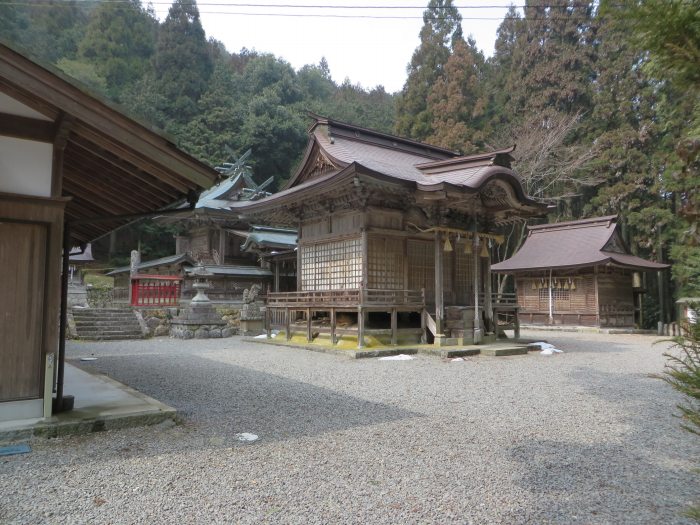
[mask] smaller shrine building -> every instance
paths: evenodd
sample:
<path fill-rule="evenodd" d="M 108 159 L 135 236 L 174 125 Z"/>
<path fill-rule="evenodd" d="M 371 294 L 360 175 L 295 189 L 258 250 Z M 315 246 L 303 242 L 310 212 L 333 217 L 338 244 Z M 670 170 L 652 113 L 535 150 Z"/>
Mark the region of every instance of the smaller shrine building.
<path fill-rule="evenodd" d="M 514 275 L 521 322 L 544 325 L 567 325 L 634 328 L 643 325 L 641 302 L 644 291 L 640 272 L 664 270 L 670 265 L 648 261 L 631 254 L 621 237 L 617 223 L 617 215 L 529 227 L 525 243 L 513 257 L 491 267 L 494 272 Z"/>

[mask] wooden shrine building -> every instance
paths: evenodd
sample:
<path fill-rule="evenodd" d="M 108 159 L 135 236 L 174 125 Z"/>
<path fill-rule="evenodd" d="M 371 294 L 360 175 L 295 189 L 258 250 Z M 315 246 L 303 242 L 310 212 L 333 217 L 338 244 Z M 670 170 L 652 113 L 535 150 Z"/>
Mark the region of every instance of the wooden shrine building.
<path fill-rule="evenodd" d="M 70 251 L 73 246 L 85 244 L 134 219 L 185 201 L 194 203 L 199 192 L 216 182 L 219 173 L 179 150 L 167 139 L 126 116 L 112 105 L 94 96 L 53 68 L 43 66 L 5 45 L 0 44 L 0 267 L 0 335 L 0 421 L 50 418 L 52 412 L 71 409 L 71 397 L 63 395 L 64 350 Z"/>
<path fill-rule="evenodd" d="M 543 214 L 546 206 L 526 196 L 520 179 L 510 168 L 512 148 L 466 157 L 445 149 L 321 117 L 315 116 L 304 157 L 284 190 L 258 201 L 235 203 L 230 207 L 249 221 L 299 229 L 296 291 L 267 294 L 268 323 L 284 330 L 289 338 L 294 331 L 298 312 L 304 312 L 306 339 L 329 336 L 333 345 L 344 335 L 364 346 L 366 336 L 375 336 L 380 343 L 416 342 L 422 338 L 441 344 L 481 342 L 485 332 L 493 332 L 493 301 L 491 296 L 489 247 L 501 239 L 496 233 L 497 226 Z"/>
<path fill-rule="evenodd" d="M 610 327 L 640 327 L 642 322 L 641 298 L 644 291 L 639 272 L 664 270 L 668 265 L 645 260 L 630 253 L 618 230 L 616 215 L 575 221 L 529 227 L 528 235 L 521 249 L 511 258 L 492 266 L 493 272 L 514 274 L 521 320 L 526 323 Z"/>

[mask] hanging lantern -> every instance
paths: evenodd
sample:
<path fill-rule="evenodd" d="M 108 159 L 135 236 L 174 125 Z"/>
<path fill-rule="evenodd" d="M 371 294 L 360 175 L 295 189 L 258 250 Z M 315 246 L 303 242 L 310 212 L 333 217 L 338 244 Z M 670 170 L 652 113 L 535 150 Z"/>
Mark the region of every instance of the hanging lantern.
<path fill-rule="evenodd" d="M 571 281 L 571 285 L 570 289 L 572 290 L 576 290 L 576 286 L 575 279 L 572 279 Z"/>
<path fill-rule="evenodd" d="M 453 249 L 449 239 L 449 235 L 447 235 L 446 238 L 443 249 L 445 252 L 449 252 L 453 251 Z"/>
<path fill-rule="evenodd" d="M 534 290 L 536 290 L 538 288 L 537 283 L 537 282 L 538 281 L 534 280 L 533 279 L 531 289 Z"/>
<path fill-rule="evenodd" d="M 569 284 L 568 282 L 564 282 L 563 287 L 564 290 L 569 290 Z"/>
<path fill-rule="evenodd" d="M 473 252 L 471 243 L 468 238 L 464 245 L 464 249 L 463 251 L 465 255 L 471 255 Z"/>

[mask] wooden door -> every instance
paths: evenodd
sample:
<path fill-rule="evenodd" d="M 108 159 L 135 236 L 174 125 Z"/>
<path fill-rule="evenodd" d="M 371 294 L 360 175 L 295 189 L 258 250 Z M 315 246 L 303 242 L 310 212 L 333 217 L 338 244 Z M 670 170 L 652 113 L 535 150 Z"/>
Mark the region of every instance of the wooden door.
<path fill-rule="evenodd" d="M 0 221 L 0 402 L 17 400 L 36 399 L 43 396 L 43 369 L 42 332 L 44 309 L 48 228 L 46 224 Z"/>

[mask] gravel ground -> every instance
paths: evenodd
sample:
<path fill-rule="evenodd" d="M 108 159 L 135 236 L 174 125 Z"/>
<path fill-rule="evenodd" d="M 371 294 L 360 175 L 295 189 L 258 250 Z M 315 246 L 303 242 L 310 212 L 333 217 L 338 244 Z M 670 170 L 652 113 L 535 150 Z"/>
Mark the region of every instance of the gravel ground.
<path fill-rule="evenodd" d="M 339 356 L 244 342 L 237 338 L 186 342 L 161 338 L 137 342 L 70 343 L 68 358 L 91 355 L 99 358 L 88 365 L 180 410 L 182 424 L 107 432 L 61 439 L 34 441 L 32 454 L 0 458 L 0 522 L 5 523 L 480 523 L 579 523 L 586 524 L 689 523 L 679 512 L 700 497 L 700 477 L 692 471 L 700 454 L 699 439 L 681 430 L 672 412 L 681 398 L 663 382 L 647 376 L 662 369 L 664 345 L 651 345 L 656 338 L 647 336 L 527 332 L 552 342 L 566 352 L 555 356 L 474 357 L 458 362 L 420 356 L 410 361 L 349 360 Z M 234 434 L 247 431 L 261 436 L 255 443 L 240 444 Z"/>

